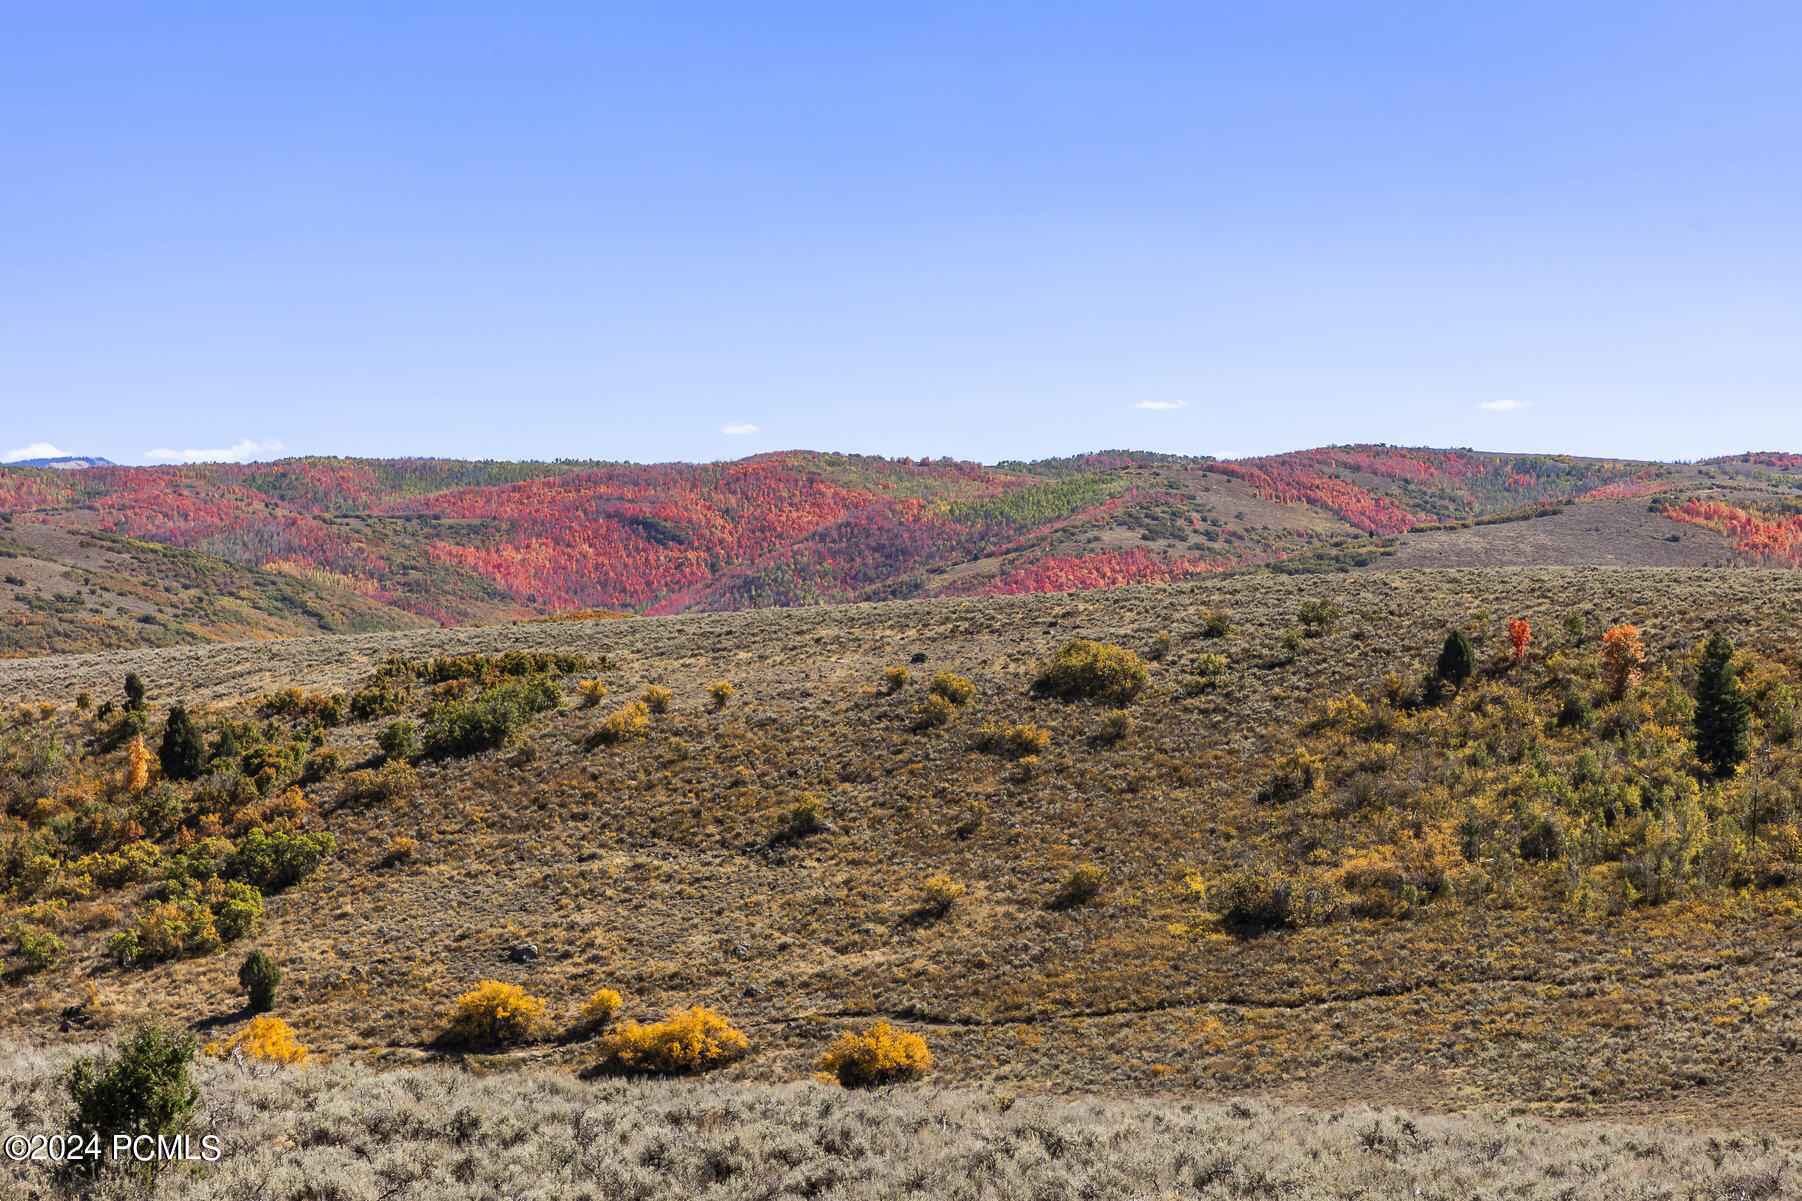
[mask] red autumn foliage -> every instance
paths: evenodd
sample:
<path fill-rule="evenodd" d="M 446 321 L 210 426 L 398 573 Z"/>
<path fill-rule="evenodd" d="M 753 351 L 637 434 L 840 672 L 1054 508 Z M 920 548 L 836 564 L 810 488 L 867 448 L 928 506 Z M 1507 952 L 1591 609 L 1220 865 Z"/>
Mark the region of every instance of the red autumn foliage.
<path fill-rule="evenodd" d="M 1225 561 L 1185 558 L 1161 559 L 1138 547 L 1124 551 L 1105 551 L 1080 557 L 1052 556 L 1024 564 L 992 577 L 980 579 L 969 585 L 948 590 L 962 595 L 1013 595 L 1032 592 L 1084 590 L 1177 580 L 1223 570 L 1234 565 Z"/>
<path fill-rule="evenodd" d="M 1518 618 L 1510 621 L 1508 632 L 1513 654 L 1513 659 L 1517 664 L 1525 657 L 1531 640 L 1531 626 L 1529 620 Z"/>
<path fill-rule="evenodd" d="M 1668 509 L 1666 515 L 1673 520 L 1716 530 L 1732 538 L 1737 549 L 1766 563 L 1793 567 L 1802 566 L 1802 514 L 1793 513 L 1773 516 L 1716 501 L 1689 500 L 1684 505 Z"/>

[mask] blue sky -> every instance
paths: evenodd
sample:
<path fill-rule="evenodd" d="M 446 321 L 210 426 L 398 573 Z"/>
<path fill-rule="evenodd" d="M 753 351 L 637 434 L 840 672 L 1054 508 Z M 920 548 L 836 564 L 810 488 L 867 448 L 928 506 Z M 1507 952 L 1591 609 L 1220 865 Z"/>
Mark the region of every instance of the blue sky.
<path fill-rule="evenodd" d="M 297 453 L 704 460 L 793 447 L 998 460 L 1122 446 L 1232 456 L 1359 440 L 1656 457 L 1802 448 L 1802 10 L 1791 0 L 1690 3 L 1280 3 L 538 4 L 11 4 L 0 9 L 0 452 L 41 444 L 119 459 Z"/>

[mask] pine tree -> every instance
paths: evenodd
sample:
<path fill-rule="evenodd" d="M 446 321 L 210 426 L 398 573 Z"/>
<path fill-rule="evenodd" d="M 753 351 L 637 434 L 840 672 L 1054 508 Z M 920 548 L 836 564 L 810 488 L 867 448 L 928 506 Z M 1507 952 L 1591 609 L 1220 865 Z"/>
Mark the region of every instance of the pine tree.
<path fill-rule="evenodd" d="M 1750 706 L 1732 664 L 1734 648 L 1730 640 L 1717 629 L 1711 636 L 1703 651 L 1696 688 L 1695 742 L 1698 758 L 1719 776 L 1728 774 L 1749 756 L 1748 735 Z"/>
<path fill-rule="evenodd" d="M 1460 630 L 1453 630 L 1447 637 L 1437 662 L 1436 671 L 1438 678 L 1456 687 L 1468 680 L 1475 670 L 1475 654 L 1468 637 Z"/>
<path fill-rule="evenodd" d="M 127 708 L 133 711 L 143 711 L 145 702 L 145 686 L 136 672 L 126 674 L 123 687 L 127 700 Z"/>
<path fill-rule="evenodd" d="M 216 740 L 210 755 L 211 762 L 230 768 L 235 768 L 241 752 L 237 738 L 231 725 L 227 723 Z"/>
<path fill-rule="evenodd" d="M 238 977 L 240 985 L 247 991 L 250 1010 L 254 1013 L 265 1013 L 274 1007 L 275 990 L 282 978 L 281 969 L 274 959 L 261 950 L 252 950 L 239 969 Z"/>
<path fill-rule="evenodd" d="M 202 736 L 183 705 L 177 704 L 171 708 L 165 726 L 163 738 L 158 754 L 165 778 L 172 780 L 191 780 L 200 776 L 204 762 L 205 750 Z"/>

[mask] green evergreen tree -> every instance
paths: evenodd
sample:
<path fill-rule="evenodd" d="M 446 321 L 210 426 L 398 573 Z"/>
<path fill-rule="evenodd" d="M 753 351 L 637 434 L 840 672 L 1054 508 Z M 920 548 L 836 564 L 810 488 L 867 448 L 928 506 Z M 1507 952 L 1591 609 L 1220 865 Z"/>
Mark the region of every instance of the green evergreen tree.
<path fill-rule="evenodd" d="M 221 731 L 211 752 L 209 761 L 225 767 L 235 768 L 241 755 L 241 749 L 234 730 L 228 721 Z"/>
<path fill-rule="evenodd" d="M 1438 678 L 1454 686 L 1461 686 L 1475 671 L 1475 654 L 1468 637 L 1460 630 L 1453 630 L 1447 637 L 1437 661 L 1436 672 Z"/>
<path fill-rule="evenodd" d="M 127 708 L 133 711 L 142 711 L 145 706 L 145 685 L 137 673 L 133 672 L 126 675 L 124 682 L 124 690 L 127 700 Z"/>
<path fill-rule="evenodd" d="M 203 738 L 182 704 L 171 707 L 165 726 L 163 738 L 158 754 L 165 778 L 172 780 L 192 780 L 200 775 L 204 765 L 205 751 Z"/>
<path fill-rule="evenodd" d="M 248 994 L 249 1006 L 253 1013 L 266 1013 L 274 1007 L 275 990 L 282 978 L 281 969 L 274 959 L 259 949 L 251 952 L 240 967 L 238 974 L 239 983 Z"/>
<path fill-rule="evenodd" d="M 1733 666 L 1734 646 L 1718 629 L 1711 636 L 1703 651 L 1695 693 L 1695 742 L 1698 758 L 1716 774 L 1725 776 L 1748 758 L 1750 705 Z"/>
<path fill-rule="evenodd" d="M 83 1136 L 98 1135 L 105 1145 L 116 1135 L 172 1135 L 180 1133 L 193 1118 L 199 1104 L 199 1090 L 189 1071 L 197 1048 L 194 1034 L 153 1020 L 141 1023 L 112 1059 L 89 1058 L 78 1060 L 68 1075 L 66 1085 L 76 1108 L 72 1129 Z"/>

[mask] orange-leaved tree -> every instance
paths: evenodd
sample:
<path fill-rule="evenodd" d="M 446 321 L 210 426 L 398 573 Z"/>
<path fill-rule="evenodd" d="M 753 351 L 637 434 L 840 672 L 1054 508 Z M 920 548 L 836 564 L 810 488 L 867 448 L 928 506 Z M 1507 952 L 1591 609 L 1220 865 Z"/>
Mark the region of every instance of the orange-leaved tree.
<path fill-rule="evenodd" d="M 1645 657 L 1645 649 L 1638 630 L 1633 625 L 1624 623 L 1608 630 L 1603 639 L 1603 655 L 1612 699 L 1619 700 L 1625 695 L 1627 689 L 1640 675 L 1640 667 Z"/>
<path fill-rule="evenodd" d="M 1531 626 L 1529 620 L 1517 618 L 1509 621 L 1508 634 L 1513 650 L 1513 659 L 1517 664 L 1525 657 L 1531 638 Z"/>
<path fill-rule="evenodd" d="M 128 747 L 128 763 L 125 782 L 127 792 L 135 796 L 142 793 L 149 783 L 149 763 L 150 755 L 141 735 L 134 737 Z"/>

